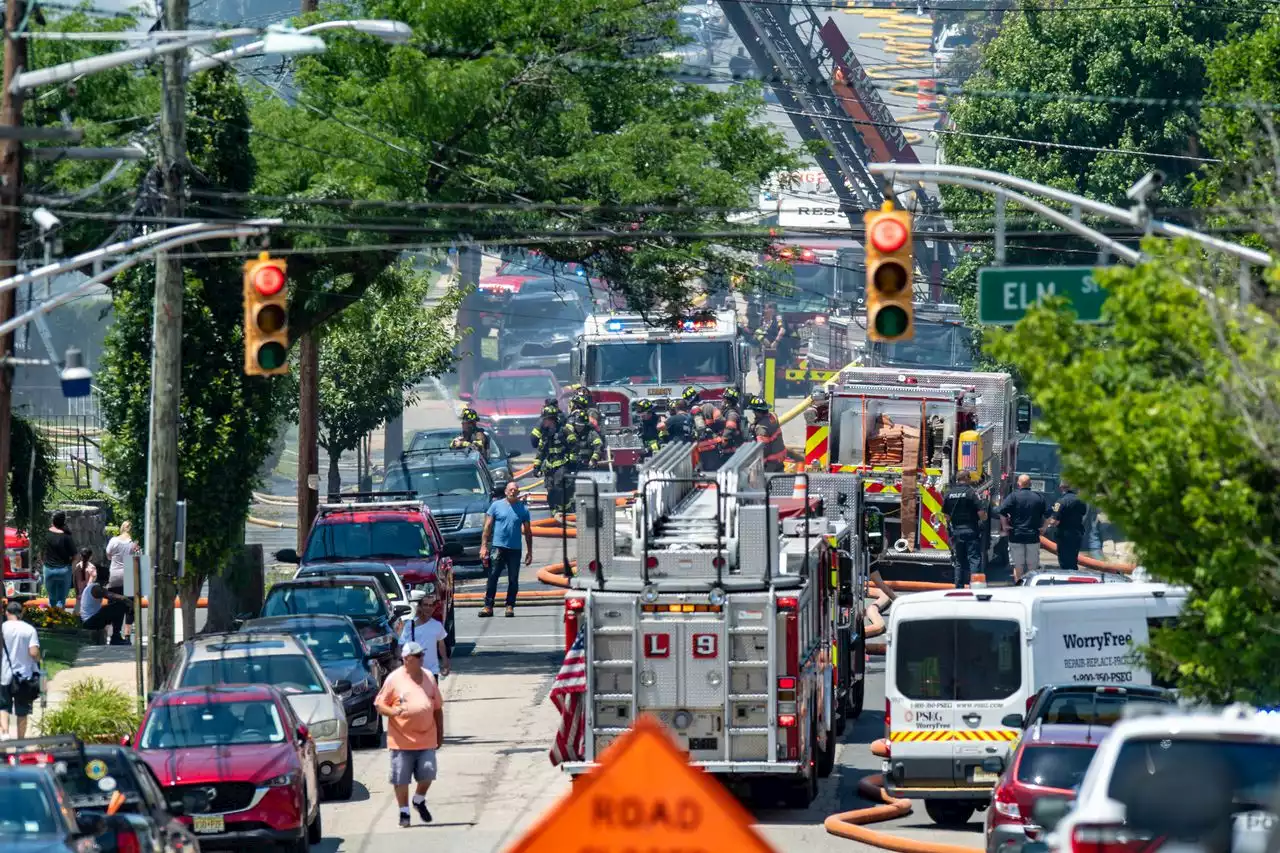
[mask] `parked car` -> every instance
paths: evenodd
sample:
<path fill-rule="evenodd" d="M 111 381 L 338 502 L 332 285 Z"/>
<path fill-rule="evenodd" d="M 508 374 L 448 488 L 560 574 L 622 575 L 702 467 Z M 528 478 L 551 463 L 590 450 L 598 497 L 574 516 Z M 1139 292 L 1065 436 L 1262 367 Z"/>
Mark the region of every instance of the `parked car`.
<path fill-rule="evenodd" d="M 1070 572 L 1055 568 L 1036 570 L 1025 575 L 1015 584 L 1021 586 L 1030 586 L 1102 583 L 1127 583 L 1136 579 L 1124 574 L 1090 569 L 1078 569 Z"/>
<path fill-rule="evenodd" d="M 451 543 L 461 548 L 455 564 L 455 575 L 461 575 L 466 571 L 461 565 L 480 566 L 479 550 L 486 512 L 494 497 L 495 485 L 488 468 L 475 449 L 459 450 L 425 451 L 405 454 L 398 465 L 389 468 L 383 485 L 383 489 L 412 492 L 429 507 L 447 543 Z"/>
<path fill-rule="evenodd" d="M 1018 444 L 1013 476 L 1028 475 L 1031 479 L 1031 490 L 1042 494 L 1051 506 L 1057 499 L 1061 478 L 1061 465 L 1059 445 L 1050 439 L 1032 434 L 1021 439 Z"/>
<path fill-rule="evenodd" d="M 355 748 L 376 748 L 381 742 L 382 718 L 373 707 L 374 700 L 388 671 L 365 643 L 353 621 L 345 615 L 310 614 L 304 615 L 259 618 L 244 623 L 240 630 L 246 633 L 289 633 L 309 648 L 335 692 L 343 702 L 349 736 Z"/>
<path fill-rule="evenodd" d="M 7 853 L 96 853 L 95 839 L 101 828 L 95 817 L 87 815 L 82 822 L 77 817 L 66 794 L 53 775 L 46 768 L 30 766 L 0 766 L 0 848 Z"/>
<path fill-rule="evenodd" d="M 276 583 L 269 592 L 258 615 L 260 618 L 314 614 L 344 615 L 350 618 L 359 630 L 364 641 L 386 671 L 393 669 L 399 664 L 398 639 L 401 619 L 413 612 L 409 604 L 391 605 L 376 578 L 356 575 L 325 575 Z"/>
<path fill-rule="evenodd" d="M 449 647 L 454 643 L 453 558 L 462 552 L 459 544 L 446 542 L 431 512 L 421 500 L 378 500 L 323 504 L 314 522 L 301 558 L 293 549 L 278 550 L 275 556 L 280 562 L 299 563 L 305 567 L 352 561 L 376 560 L 393 566 L 409 588 L 430 583 L 440 596 L 435 615 L 449 631 Z"/>
<path fill-rule="evenodd" d="M 677 25 L 682 43 L 670 46 L 661 52 L 662 58 L 679 62 L 678 74 L 703 81 L 708 78 L 714 67 L 714 35 L 703 14 L 682 12 L 677 17 Z"/>
<path fill-rule="evenodd" d="M 506 446 L 503 439 L 490 431 L 489 453 L 486 462 L 489 468 L 491 477 L 496 483 L 504 483 L 511 479 L 511 462 L 520 455 L 521 451 Z M 459 429 L 426 429 L 416 431 L 411 438 L 407 452 L 414 453 L 422 451 L 450 449 L 450 442 L 460 434 Z M 529 447 L 527 441 L 522 447 Z"/>
<path fill-rule="evenodd" d="M 2 760 L 11 766 L 45 766 L 53 771 L 78 819 L 82 819 L 87 829 L 95 820 L 102 823 L 93 840 L 99 853 L 198 853 L 201 845 L 188 827 L 178 818 L 190 804 L 196 807 L 203 801 L 198 798 L 168 800 L 152 770 L 134 751 L 118 745 L 86 745 L 73 734 L 4 742 Z M 106 814 L 114 798 L 119 801 L 112 814 Z"/>
<path fill-rule="evenodd" d="M 540 422 L 542 409 L 548 399 L 555 399 L 562 409 L 566 407 L 563 389 L 553 372 L 544 368 L 487 372 L 478 378 L 473 392 L 460 394 L 461 398 L 469 402 L 480 417 L 482 424 L 490 434 L 508 442 L 513 446 L 528 449 L 530 445 L 530 433 Z M 494 479 L 508 479 L 498 477 L 495 471 Z"/>
<path fill-rule="evenodd" d="M 349 799 L 353 789 L 353 767 L 344 705 L 307 646 L 293 636 L 284 633 L 266 634 L 225 633 L 198 636 L 184 643 L 164 686 L 165 690 L 232 685 L 269 685 L 279 689 L 286 697 L 298 720 L 307 727 L 323 795 L 335 799 Z"/>
<path fill-rule="evenodd" d="M 392 606 L 407 605 L 409 601 L 408 591 L 401 577 L 392 566 L 386 563 L 370 561 L 351 561 L 301 566 L 295 573 L 294 580 L 300 579 L 338 575 L 375 577 Z"/>
<path fill-rule="evenodd" d="M 543 368 L 549 370 L 562 381 L 569 382 L 572 350 L 577 339 L 582 333 L 589 305 L 570 293 L 518 293 L 506 304 L 499 331 L 499 358 L 505 370 Z"/>
<path fill-rule="evenodd" d="M 153 771 L 170 800 L 192 795 L 202 800 L 183 817 L 206 846 L 242 847 L 248 844 L 282 843 L 294 853 L 303 853 L 322 836 L 316 744 L 307 726 L 298 719 L 292 702 L 274 685 L 212 685 L 167 691 L 154 697 L 143 716 L 137 736 L 131 740 L 139 755 Z"/>
<path fill-rule="evenodd" d="M 1085 725 L 1061 725 L 1036 723 L 1022 738 L 993 790 L 992 805 L 986 810 L 985 833 L 987 853 L 1013 853 L 1029 839 L 1037 840 L 1040 829 L 1032 820 L 1034 804 L 1042 796 L 1070 796 L 1081 782 L 1098 745 L 1107 732 L 1107 728 Z"/>
<path fill-rule="evenodd" d="M 1121 719 L 1127 708 L 1133 706 L 1153 706 L 1171 707 L 1177 704 L 1176 693 L 1163 687 L 1135 685 L 1124 687 L 1083 683 L 1047 684 L 1029 699 L 1027 713 L 1015 721 L 1012 714 L 1006 723 L 1012 726 L 1027 729 L 1038 723 L 1062 724 L 1075 723 L 1092 724 L 1096 726 L 1111 726 Z"/>

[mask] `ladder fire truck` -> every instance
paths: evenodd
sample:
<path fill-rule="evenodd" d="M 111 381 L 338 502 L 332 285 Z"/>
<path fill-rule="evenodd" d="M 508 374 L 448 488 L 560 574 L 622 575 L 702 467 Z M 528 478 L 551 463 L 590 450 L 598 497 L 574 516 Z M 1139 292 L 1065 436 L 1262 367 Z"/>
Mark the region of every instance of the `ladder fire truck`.
<path fill-rule="evenodd" d="M 585 755 L 562 766 L 573 775 L 591 770 L 596 757 L 644 712 L 662 720 L 695 764 L 740 788 L 762 785 L 794 807 L 808 806 L 816 794 L 818 779 L 831 773 L 837 736 L 862 711 L 865 673 L 864 598 L 868 566 L 862 533 L 862 486 L 857 475 L 765 475 L 760 444 L 740 447 L 713 476 L 696 473 L 691 444 L 674 443 L 662 448 L 642 470 L 634 507 L 621 509 L 599 479 L 579 478 L 576 493 L 578 570 L 565 597 L 566 645 L 584 632 L 587 681 L 584 709 Z M 792 496 L 799 486 L 808 497 Z"/>
<path fill-rule="evenodd" d="M 631 402 L 638 398 L 652 398 L 656 409 L 665 411 L 669 397 L 678 396 L 688 384 L 703 389 L 704 398 L 719 398 L 728 386 L 743 390 L 749 357 L 745 341 L 741 341 L 733 311 L 703 312 L 685 319 L 679 329 L 652 326 L 641 315 L 597 314 L 589 316 L 571 359 L 571 376 L 588 390 L 600 415 L 613 469 L 621 482 L 632 482 L 645 450 L 632 423 Z"/>
<path fill-rule="evenodd" d="M 879 553 L 872 555 L 872 570 L 889 580 L 951 581 L 949 537 L 941 510 L 944 493 L 962 469 L 976 470 L 980 479 L 975 487 L 996 507 L 1014 485 L 1011 479 L 1019 437 L 1030 430 L 1030 403 L 1016 394 L 1009 374 L 972 372 L 853 367 L 841 371 L 816 398 L 807 416 L 805 463 L 810 470 L 860 474 L 869 512 L 880 515 L 872 524 L 880 526 Z M 1007 549 L 995 511 L 983 531 L 983 563 L 1007 561 Z"/>

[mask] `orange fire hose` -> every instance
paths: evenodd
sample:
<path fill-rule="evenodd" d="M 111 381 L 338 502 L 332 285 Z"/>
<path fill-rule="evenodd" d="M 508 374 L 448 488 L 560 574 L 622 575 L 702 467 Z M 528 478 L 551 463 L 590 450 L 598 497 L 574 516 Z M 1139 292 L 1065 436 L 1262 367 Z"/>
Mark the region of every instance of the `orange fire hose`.
<path fill-rule="evenodd" d="M 1110 563 L 1102 561 L 1080 554 L 1077 559 L 1078 564 L 1095 570 L 1126 574 L 1131 574 L 1138 566 L 1131 564 Z M 1057 555 L 1057 545 L 1053 540 L 1041 535 L 1040 540 L 1041 547 Z"/>
<path fill-rule="evenodd" d="M 561 588 L 569 588 L 569 580 L 566 574 L 566 570 L 564 564 L 550 564 L 541 568 L 537 572 L 537 579 L 541 582 L 550 586 Z M 576 567 L 576 561 L 570 561 L 569 566 L 571 568 Z"/>

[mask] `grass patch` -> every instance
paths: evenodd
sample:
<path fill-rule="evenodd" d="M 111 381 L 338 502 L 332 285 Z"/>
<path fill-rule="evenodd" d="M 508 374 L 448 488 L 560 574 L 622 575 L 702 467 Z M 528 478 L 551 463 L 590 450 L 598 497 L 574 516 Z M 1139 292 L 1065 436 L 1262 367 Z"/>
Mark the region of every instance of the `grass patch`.
<path fill-rule="evenodd" d="M 38 632 L 46 677 L 51 680 L 57 674 L 73 665 L 80 650 L 89 640 L 88 633 L 81 631 L 57 631 L 43 630 Z"/>

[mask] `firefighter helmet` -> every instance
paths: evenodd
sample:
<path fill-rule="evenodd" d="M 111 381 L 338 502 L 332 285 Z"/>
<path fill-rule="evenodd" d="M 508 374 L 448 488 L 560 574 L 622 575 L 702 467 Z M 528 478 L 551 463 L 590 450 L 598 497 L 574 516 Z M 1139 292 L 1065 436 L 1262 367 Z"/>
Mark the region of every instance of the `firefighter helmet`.
<path fill-rule="evenodd" d="M 735 407 L 740 403 L 741 395 L 737 388 L 733 387 L 725 388 L 723 395 L 724 402 L 730 406 Z"/>
<path fill-rule="evenodd" d="M 463 423 L 476 423 L 479 419 L 479 415 L 474 409 L 468 406 L 464 408 L 461 413 L 460 418 Z"/>
<path fill-rule="evenodd" d="M 682 393 L 682 399 L 690 404 L 696 403 L 698 401 L 700 394 L 700 390 L 692 385 L 690 385 L 685 387 Z"/>
<path fill-rule="evenodd" d="M 635 412 L 646 413 L 653 411 L 653 404 L 651 400 L 647 398 L 640 398 L 633 401 L 632 408 Z"/>
<path fill-rule="evenodd" d="M 584 390 L 579 390 L 570 398 L 570 411 L 580 411 L 585 412 L 590 409 L 592 401 L 590 395 Z"/>
<path fill-rule="evenodd" d="M 557 405 L 553 403 L 549 403 L 541 409 L 541 416 L 544 418 L 557 418 L 560 416 L 561 412 Z"/>
<path fill-rule="evenodd" d="M 747 405 L 749 409 L 756 411 L 769 411 L 770 407 L 769 403 L 762 397 L 758 395 L 752 395 L 748 398 Z"/>

